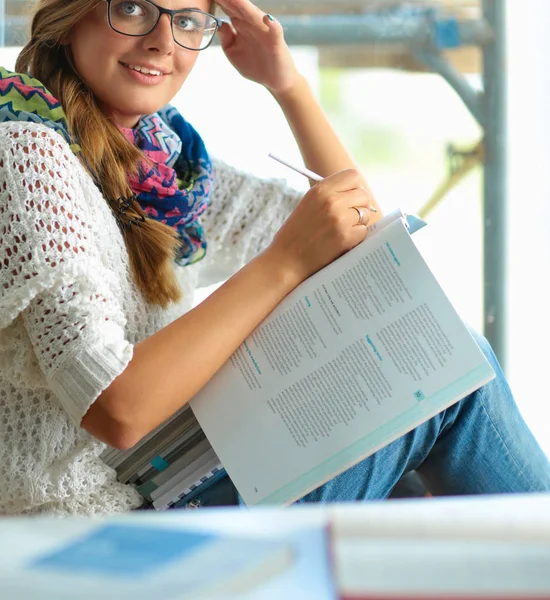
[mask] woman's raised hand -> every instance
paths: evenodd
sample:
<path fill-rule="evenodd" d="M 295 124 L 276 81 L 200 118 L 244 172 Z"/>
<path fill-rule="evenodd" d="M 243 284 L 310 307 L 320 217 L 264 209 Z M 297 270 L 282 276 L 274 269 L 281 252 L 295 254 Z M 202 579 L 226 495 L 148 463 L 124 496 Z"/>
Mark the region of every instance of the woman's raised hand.
<path fill-rule="evenodd" d="M 308 277 L 363 241 L 366 236 L 368 223 L 371 215 L 368 207 L 372 204 L 371 193 L 364 189 L 362 176 L 357 170 L 351 169 L 331 175 L 310 189 L 279 231 L 267 251 L 278 267 L 285 266 L 297 285 Z"/>
<path fill-rule="evenodd" d="M 218 33 L 223 50 L 231 63 L 243 77 L 263 85 L 274 94 L 283 93 L 291 89 L 298 81 L 300 76 L 284 38 L 282 26 L 248 0 L 217 0 L 217 2 L 231 19 L 231 24 L 224 23 Z"/>

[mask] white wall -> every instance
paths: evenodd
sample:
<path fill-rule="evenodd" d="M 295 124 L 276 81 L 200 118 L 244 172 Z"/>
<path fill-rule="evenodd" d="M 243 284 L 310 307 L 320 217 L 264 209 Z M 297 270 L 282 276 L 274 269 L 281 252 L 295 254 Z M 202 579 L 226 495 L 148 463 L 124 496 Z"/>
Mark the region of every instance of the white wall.
<path fill-rule="evenodd" d="M 19 55 L 20 48 L 0 48 L 0 65 L 9 70 L 13 70 L 15 67 L 15 63 L 18 53 Z"/>
<path fill-rule="evenodd" d="M 550 372 L 550 92 L 550 68 L 548 61 L 550 46 L 548 27 L 550 20 L 550 3 L 546 0 L 508 1 L 509 85 L 509 285 L 509 343 L 508 375 L 524 416 L 542 445 L 550 456 L 550 396 L 547 376 Z"/>

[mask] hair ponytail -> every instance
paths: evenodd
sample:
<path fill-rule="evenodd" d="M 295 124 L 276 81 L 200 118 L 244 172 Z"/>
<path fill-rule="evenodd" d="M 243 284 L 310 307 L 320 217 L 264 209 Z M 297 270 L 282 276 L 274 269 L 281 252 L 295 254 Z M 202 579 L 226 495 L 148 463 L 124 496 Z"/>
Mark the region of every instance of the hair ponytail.
<path fill-rule="evenodd" d="M 132 145 L 100 109 L 92 92 L 79 76 L 73 65 L 69 47 L 62 44 L 63 37 L 87 12 L 97 5 L 97 0 L 41 0 L 32 22 L 32 37 L 20 54 L 16 63 L 16 71 L 23 73 L 28 73 L 40 81 L 62 104 L 68 121 L 70 132 L 78 141 L 87 168 L 99 183 L 103 194 L 116 216 L 118 207 L 118 198 L 132 196 L 128 181 L 128 175 L 136 172 L 143 155 L 140 150 Z M 130 261 L 133 279 L 148 302 L 164 307 L 181 297 L 181 291 L 176 279 L 174 264 L 174 258 L 177 245 L 177 234 L 172 228 L 152 219 L 141 220 L 143 213 L 138 203 L 134 200 L 126 212 L 128 218 L 140 221 L 138 225 L 121 226 Z"/>

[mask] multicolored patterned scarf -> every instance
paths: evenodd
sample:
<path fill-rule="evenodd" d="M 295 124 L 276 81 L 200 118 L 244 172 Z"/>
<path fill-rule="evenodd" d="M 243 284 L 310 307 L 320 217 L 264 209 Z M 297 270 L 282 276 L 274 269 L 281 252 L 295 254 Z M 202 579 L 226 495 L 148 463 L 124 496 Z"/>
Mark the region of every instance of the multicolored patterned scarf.
<path fill-rule="evenodd" d="M 176 263 L 183 266 L 199 261 L 206 254 L 206 240 L 199 218 L 207 208 L 212 180 L 212 165 L 202 139 L 192 126 L 172 107 L 166 107 L 157 113 L 143 117 L 135 129 L 120 128 L 125 137 L 143 151 L 146 158 L 141 164 L 137 174 L 129 177 L 129 184 L 143 210 L 149 217 L 169 225 L 178 232 L 180 244 L 176 258 Z M 0 66 L 0 122 L 13 121 L 22 121 L 42 124 L 54 130 L 64 138 L 75 154 L 79 155 L 81 150 L 76 140 L 71 139 L 65 114 L 61 105 L 39 81 L 27 75 L 13 73 Z"/>

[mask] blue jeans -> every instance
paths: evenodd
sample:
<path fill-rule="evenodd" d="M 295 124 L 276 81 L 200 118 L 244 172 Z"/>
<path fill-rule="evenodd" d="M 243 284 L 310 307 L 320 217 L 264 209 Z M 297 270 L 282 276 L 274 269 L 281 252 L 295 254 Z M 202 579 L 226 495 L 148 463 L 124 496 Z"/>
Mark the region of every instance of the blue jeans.
<path fill-rule="evenodd" d="M 491 347 L 485 338 L 472 332 L 479 346 L 494 368 L 497 378 L 410 432 L 302 498 L 297 503 L 362 501 L 387 498 L 402 475 L 414 469 L 421 475 L 431 493 L 438 495 L 517 493 L 550 491 L 550 462 L 537 443 L 520 414 L 510 389 Z M 229 481 L 217 484 L 200 499 L 202 504 L 236 503 L 237 496 Z"/>

